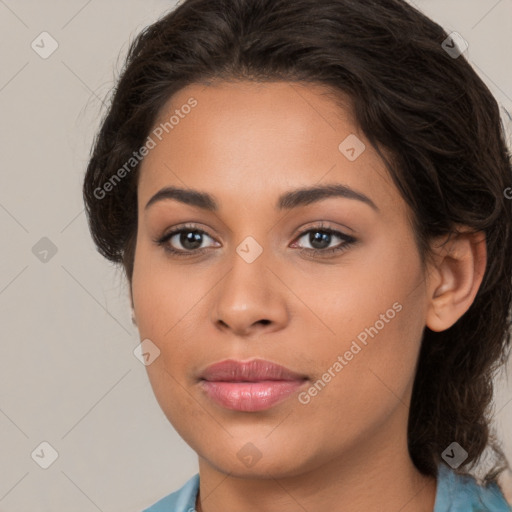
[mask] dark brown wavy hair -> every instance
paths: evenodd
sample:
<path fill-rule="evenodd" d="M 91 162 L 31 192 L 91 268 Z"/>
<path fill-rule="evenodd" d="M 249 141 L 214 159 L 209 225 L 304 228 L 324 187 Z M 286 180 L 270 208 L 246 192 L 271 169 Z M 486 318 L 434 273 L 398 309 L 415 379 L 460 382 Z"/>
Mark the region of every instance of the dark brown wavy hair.
<path fill-rule="evenodd" d="M 504 193 L 512 184 L 511 160 L 497 102 L 463 55 L 453 59 L 441 45 L 449 35 L 437 24 L 402 0 L 187 0 L 141 32 L 132 43 L 92 149 L 82 190 L 90 229 L 99 253 L 122 266 L 131 288 L 137 230 L 137 165 L 107 191 L 106 183 L 145 142 L 167 100 L 186 85 L 222 80 L 281 81 L 322 84 L 351 100 L 358 125 L 385 162 L 393 181 L 412 211 L 415 235 L 423 264 L 431 254 L 429 245 L 433 237 L 456 233 L 460 224 L 486 234 L 488 261 L 483 281 L 471 308 L 449 329 L 436 333 L 425 327 L 415 378 L 408 424 L 408 445 L 411 458 L 420 472 L 436 477 L 442 452 L 455 440 L 468 452 L 468 457 L 456 472 L 468 475 L 490 447 L 494 455 L 492 468 L 485 473 L 484 483 L 495 480 L 509 465 L 492 428 L 493 379 L 499 366 L 505 362 L 509 352 L 512 291 L 512 203 Z"/>

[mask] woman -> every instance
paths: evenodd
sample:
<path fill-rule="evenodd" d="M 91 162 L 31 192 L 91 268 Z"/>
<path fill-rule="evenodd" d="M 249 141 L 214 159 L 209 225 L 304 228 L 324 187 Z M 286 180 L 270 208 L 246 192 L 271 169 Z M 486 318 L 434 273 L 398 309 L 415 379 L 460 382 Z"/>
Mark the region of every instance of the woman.
<path fill-rule="evenodd" d="M 462 55 L 465 44 L 401 0 L 188 0 L 142 32 L 133 43 L 108 112 L 95 142 L 84 183 L 84 196 L 92 235 L 101 254 L 124 267 L 129 284 L 134 316 L 142 341 L 140 349 L 156 399 L 174 428 L 199 456 L 199 473 L 146 511 L 197 510 L 202 512 L 328 510 L 431 511 L 510 510 L 496 479 L 509 465 L 490 427 L 493 374 L 508 355 L 512 268 L 512 206 L 504 191 L 512 186 L 511 162 L 495 99 Z M 493 466 L 480 481 L 470 474 L 485 453 L 492 453 Z"/>

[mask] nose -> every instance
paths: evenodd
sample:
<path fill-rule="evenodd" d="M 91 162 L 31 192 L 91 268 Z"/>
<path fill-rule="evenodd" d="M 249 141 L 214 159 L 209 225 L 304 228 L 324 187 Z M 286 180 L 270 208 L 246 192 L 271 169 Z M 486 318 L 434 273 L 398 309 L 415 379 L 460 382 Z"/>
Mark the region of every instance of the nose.
<path fill-rule="evenodd" d="M 218 330 L 230 331 L 234 334 L 245 337 L 262 332 L 272 332 L 284 328 L 288 320 L 289 314 L 286 301 L 287 288 L 278 277 L 279 270 L 271 269 L 267 266 L 267 259 L 262 255 L 254 261 L 249 264 L 235 252 L 232 266 L 216 288 L 214 304 L 212 311 L 212 320 Z"/>

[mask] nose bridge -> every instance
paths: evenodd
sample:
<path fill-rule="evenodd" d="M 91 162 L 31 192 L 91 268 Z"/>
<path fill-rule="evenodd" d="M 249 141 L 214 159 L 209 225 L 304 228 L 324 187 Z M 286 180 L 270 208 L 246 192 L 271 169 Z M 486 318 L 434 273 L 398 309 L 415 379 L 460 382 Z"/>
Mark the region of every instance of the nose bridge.
<path fill-rule="evenodd" d="M 267 267 L 271 266 L 272 257 L 270 250 L 258 242 L 255 237 L 247 236 L 234 249 L 230 259 L 230 269 L 220 283 L 217 291 L 212 320 L 216 323 L 220 323 L 240 332 L 245 331 L 258 323 L 267 324 L 281 324 L 286 321 L 286 306 L 282 286 L 279 281 Z"/>

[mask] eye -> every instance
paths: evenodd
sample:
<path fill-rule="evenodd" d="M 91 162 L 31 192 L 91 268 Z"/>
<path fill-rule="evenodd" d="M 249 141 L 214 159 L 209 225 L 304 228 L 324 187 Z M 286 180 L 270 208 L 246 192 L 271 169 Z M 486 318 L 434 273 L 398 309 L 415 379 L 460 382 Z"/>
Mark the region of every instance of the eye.
<path fill-rule="evenodd" d="M 208 246 L 206 238 L 213 240 L 206 232 L 194 225 L 176 226 L 174 229 L 154 241 L 158 245 L 164 248 L 166 252 L 173 256 L 182 257 L 199 255 L 204 253 L 212 246 L 221 246 L 216 242 Z M 323 225 L 319 225 L 302 232 L 291 247 L 297 247 L 297 241 L 304 239 L 304 243 L 308 244 L 311 246 L 299 248 L 300 253 L 306 253 L 314 257 L 324 257 L 341 253 L 358 241 L 353 237 L 336 230 Z M 338 240 L 338 243 L 332 247 L 330 245 Z"/>
<path fill-rule="evenodd" d="M 212 239 L 206 232 L 194 226 L 182 226 L 174 229 L 155 241 L 158 245 L 163 247 L 165 251 L 177 256 L 186 256 L 202 254 L 208 246 L 203 246 L 206 237 Z M 181 246 L 181 248 L 176 248 L 176 246 Z"/>
<path fill-rule="evenodd" d="M 316 256 L 322 257 L 328 255 L 332 255 L 346 250 L 357 241 L 354 237 L 345 234 L 339 231 L 321 225 L 309 229 L 301 233 L 301 234 L 297 240 L 305 239 L 303 240 L 312 247 L 305 247 L 299 250 L 302 252 L 306 252 Z M 336 242 L 336 239 L 341 240 L 337 245 L 330 247 L 333 242 Z"/>

